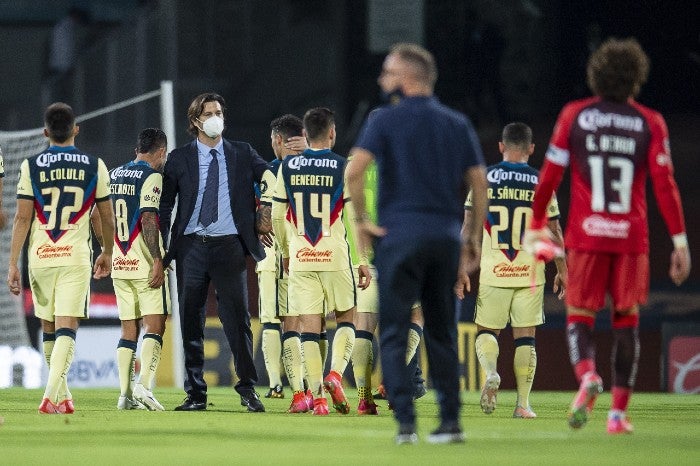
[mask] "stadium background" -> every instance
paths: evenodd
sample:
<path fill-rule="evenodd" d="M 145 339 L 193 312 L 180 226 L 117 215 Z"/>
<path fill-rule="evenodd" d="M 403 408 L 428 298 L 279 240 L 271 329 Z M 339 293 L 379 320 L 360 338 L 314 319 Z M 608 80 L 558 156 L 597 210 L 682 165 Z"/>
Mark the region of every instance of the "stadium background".
<path fill-rule="evenodd" d="M 502 124 L 518 119 L 533 126 L 537 151 L 530 162 L 539 167 L 559 107 L 569 99 L 586 96 L 585 65 L 589 51 L 607 36 L 637 36 L 652 60 L 651 76 L 638 100 L 662 111 L 668 122 L 678 182 L 684 199 L 692 256 L 700 258 L 696 234 L 699 226 L 694 204 L 700 197 L 700 186 L 697 182 L 700 140 L 700 5 L 692 1 L 667 2 L 532 0 L 269 0 L 242 1 L 126 0 L 55 0 L 37 9 L 33 1 L 1 1 L 0 6 L 0 61 L 3 65 L 0 92 L 0 129 L 7 131 L 40 127 L 43 108 L 53 100 L 65 100 L 82 114 L 158 88 L 161 79 L 174 81 L 177 144 L 187 142 L 185 110 L 192 97 L 204 90 L 215 90 L 225 97 L 228 105 L 226 137 L 250 142 L 268 160 L 272 158 L 268 128 L 269 120 L 287 111 L 300 115 L 310 106 L 327 105 L 337 113 L 339 139 L 335 151 L 346 154 L 367 111 L 379 102 L 376 80 L 387 45 L 399 40 L 419 41 L 435 53 L 440 73 L 436 93 L 442 101 L 470 115 L 475 122 L 489 164 L 500 160 L 496 144 Z M 666 351 L 675 333 L 695 335 L 700 318 L 698 266 L 693 269 L 689 282 L 675 290 L 666 275 L 671 244 L 653 199 L 650 203 L 652 293 L 642 315 L 642 357 L 638 388 L 642 390 L 666 389 Z M 154 100 L 83 123 L 78 146 L 103 158 L 111 168 L 131 158 L 136 133 L 143 127 L 160 125 L 158 104 Z M 539 369 L 535 389 L 569 389 L 572 384 L 563 332 L 563 306 L 549 294 L 546 307 L 548 323 L 538 332 Z M 88 12 L 91 20 L 78 31 L 81 50 L 72 73 L 59 77 L 47 74 L 47 51 L 51 29 L 72 5 Z M 694 348 L 682 363 L 700 353 L 700 338 L 690 337 L 681 346 Z M 108 280 L 92 284 L 102 300 L 111 293 Z M 511 359 L 510 333 L 503 335 L 502 362 Z M 559 193 L 565 228 L 568 191 L 567 182 Z M 470 321 L 473 301 L 465 300 L 461 320 Z M 257 310 L 255 278 L 251 272 L 251 310 Z M 599 354 L 608 354 L 604 332 L 599 342 Z M 505 370 L 504 387 L 514 385 L 511 374 Z M 32 337 L 36 339 L 36 321 L 28 319 Z M 96 319 L 95 324 L 113 325 L 115 321 Z M 6 180 L 5 189 L 14 189 L 14 180 Z M 222 372 L 231 364 L 223 357 Z M 606 317 L 597 324 L 609 328 Z M 606 372 L 608 360 L 598 361 Z M 211 301 L 208 312 L 215 316 Z"/>

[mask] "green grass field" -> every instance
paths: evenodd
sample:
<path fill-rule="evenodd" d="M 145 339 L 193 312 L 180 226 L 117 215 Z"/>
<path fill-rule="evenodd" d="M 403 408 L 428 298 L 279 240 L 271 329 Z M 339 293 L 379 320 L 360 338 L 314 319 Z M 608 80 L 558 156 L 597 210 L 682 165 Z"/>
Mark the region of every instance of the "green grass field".
<path fill-rule="evenodd" d="M 38 415 L 37 410 L 43 391 L 14 388 L 0 391 L 0 464 L 95 464 L 99 465 L 126 464 L 355 464 L 360 465 L 413 464 L 589 464 L 665 464 L 700 464 L 700 396 L 638 393 L 634 395 L 629 413 L 636 430 L 632 435 L 610 436 L 605 433 L 605 418 L 610 399 L 607 393 L 602 395 L 592 418 L 584 429 L 572 432 L 566 424 L 565 413 L 574 392 L 535 392 L 530 399 L 538 419 L 524 420 L 511 418 L 515 395 L 512 391 L 501 391 L 497 410 L 490 417 L 481 413 L 477 393 L 465 393 L 462 421 L 467 437 L 467 443 L 456 445 L 431 445 L 426 442 L 427 435 L 437 424 L 437 408 L 433 390 L 417 402 L 419 444 L 396 446 L 393 442 L 396 426 L 385 402 L 379 400 L 380 416 L 341 415 L 333 412 L 328 417 L 315 417 L 310 414 L 286 414 L 291 395 L 281 400 L 264 400 L 267 413 L 247 413 L 239 404 L 239 397 L 230 389 L 210 389 L 208 411 L 189 413 L 171 411 L 184 397 L 177 389 L 157 389 L 155 394 L 169 412 L 116 411 L 117 392 L 113 389 L 73 390 L 77 413 L 73 415 Z M 356 392 L 347 390 L 351 404 L 356 407 Z"/>

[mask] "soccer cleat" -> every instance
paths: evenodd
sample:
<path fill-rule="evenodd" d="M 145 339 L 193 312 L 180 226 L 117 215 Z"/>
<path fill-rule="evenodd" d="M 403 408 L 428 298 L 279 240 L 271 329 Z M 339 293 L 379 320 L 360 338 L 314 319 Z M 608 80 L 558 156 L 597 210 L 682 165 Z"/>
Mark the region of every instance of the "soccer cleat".
<path fill-rule="evenodd" d="M 497 394 L 501 381 L 500 377 L 496 372 L 488 375 L 481 392 L 480 405 L 483 412 L 490 415 L 496 408 Z"/>
<path fill-rule="evenodd" d="M 374 400 L 383 400 L 387 399 L 386 396 L 386 392 L 383 383 L 379 383 L 381 384 L 377 387 L 377 390 L 373 397 Z"/>
<path fill-rule="evenodd" d="M 140 403 L 145 406 L 148 410 L 153 411 L 165 411 L 164 407 L 156 400 L 151 391 L 146 389 L 141 383 L 137 383 L 133 389 L 133 396 L 134 400 Z"/>
<path fill-rule="evenodd" d="M 120 396 L 118 400 L 117 407 L 118 410 L 144 410 L 147 408 L 139 402 L 125 396 Z"/>
<path fill-rule="evenodd" d="M 314 407 L 314 403 L 313 401 L 314 399 L 313 394 L 310 389 L 305 390 L 305 395 L 308 411 L 312 411 Z"/>
<path fill-rule="evenodd" d="M 58 406 L 59 412 L 62 414 L 74 414 L 75 410 L 74 406 L 73 401 L 72 399 L 65 399 L 59 403 Z"/>
<path fill-rule="evenodd" d="M 583 427 L 587 423 L 588 417 L 592 410 L 598 395 L 603 391 L 602 378 L 596 373 L 592 371 L 584 374 L 578 391 L 572 403 L 568 416 L 568 422 L 570 427 L 574 429 L 578 429 Z"/>
<path fill-rule="evenodd" d="M 634 429 L 633 425 L 629 421 L 623 411 L 615 410 L 611 410 L 608 415 L 607 428 L 607 433 L 615 435 L 616 434 L 628 434 L 633 433 Z"/>
<path fill-rule="evenodd" d="M 416 444 L 418 441 L 418 437 L 415 431 L 415 426 L 406 424 L 400 426 L 399 431 L 395 438 L 395 442 L 397 445 L 410 444 Z"/>
<path fill-rule="evenodd" d="M 459 426 L 455 424 L 456 425 L 441 425 L 428 436 L 428 443 L 435 444 L 462 443 L 466 441 L 466 437 Z"/>
<path fill-rule="evenodd" d="M 359 415 L 378 415 L 377 404 L 370 400 L 361 399 L 359 403 L 357 411 Z"/>
<path fill-rule="evenodd" d="M 329 411 L 327 401 L 325 397 L 321 397 L 313 399 L 313 415 L 329 415 Z"/>
<path fill-rule="evenodd" d="M 305 392 L 301 391 L 293 394 L 292 402 L 288 410 L 288 413 L 305 413 L 310 410 L 307 401 Z M 312 402 L 312 410 L 313 408 L 313 400 Z"/>
<path fill-rule="evenodd" d="M 48 398 L 44 398 L 39 406 L 38 411 L 41 414 L 61 414 L 59 407 L 55 404 Z"/>
<path fill-rule="evenodd" d="M 341 377 L 336 371 L 331 371 L 325 378 L 323 384 L 325 391 L 331 395 L 334 409 L 342 414 L 348 414 L 350 410 L 348 402 L 342 387 Z"/>
<path fill-rule="evenodd" d="M 518 405 L 515 409 L 513 414 L 513 418 L 531 419 L 537 417 L 536 413 L 532 410 L 530 406 L 524 407 Z"/>
<path fill-rule="evenodd" d="M 280 384 L 270 388 L 266 395 L 265 394 L 265 398 L 272 398 L 283 399 L 284 397 L 284 393 L 283 388 Z"/>

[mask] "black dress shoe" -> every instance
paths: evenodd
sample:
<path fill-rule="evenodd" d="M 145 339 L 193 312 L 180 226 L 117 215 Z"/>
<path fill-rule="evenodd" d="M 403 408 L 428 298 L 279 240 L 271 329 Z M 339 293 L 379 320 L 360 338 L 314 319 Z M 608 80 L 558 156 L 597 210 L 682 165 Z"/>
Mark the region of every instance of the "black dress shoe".
<path fill-rule="evenodd" d="M 175 411 L 199 411 L 206 410 L 206 401 L 197 401 L 188 396 L 183 402 L 182 404 L 174 408 Z"/>
<path fill-rule="evenodd" d="M 240 393 L 241 401 L 241 405 L 247 407 L 248 412 L 265 412 L 265 408 L 260 399 L 258 394 L 254 391 L 248 391 Z"/>

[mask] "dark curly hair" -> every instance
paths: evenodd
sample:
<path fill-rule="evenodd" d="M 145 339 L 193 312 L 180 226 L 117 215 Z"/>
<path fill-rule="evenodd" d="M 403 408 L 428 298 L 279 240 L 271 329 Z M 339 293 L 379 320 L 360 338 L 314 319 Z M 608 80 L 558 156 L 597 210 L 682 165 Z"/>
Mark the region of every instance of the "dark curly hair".
<path fill-rule="evenodd" d="M 590 56 L 587 67 L 587 83 L 593 93 L 607 100 L 623 102 L 632 97 L 636 97 L 647 79 L 649 71 L 649 59 L 636 39 L 632 38 L 622 40 L 612 38 L 607 40 Z"/>

